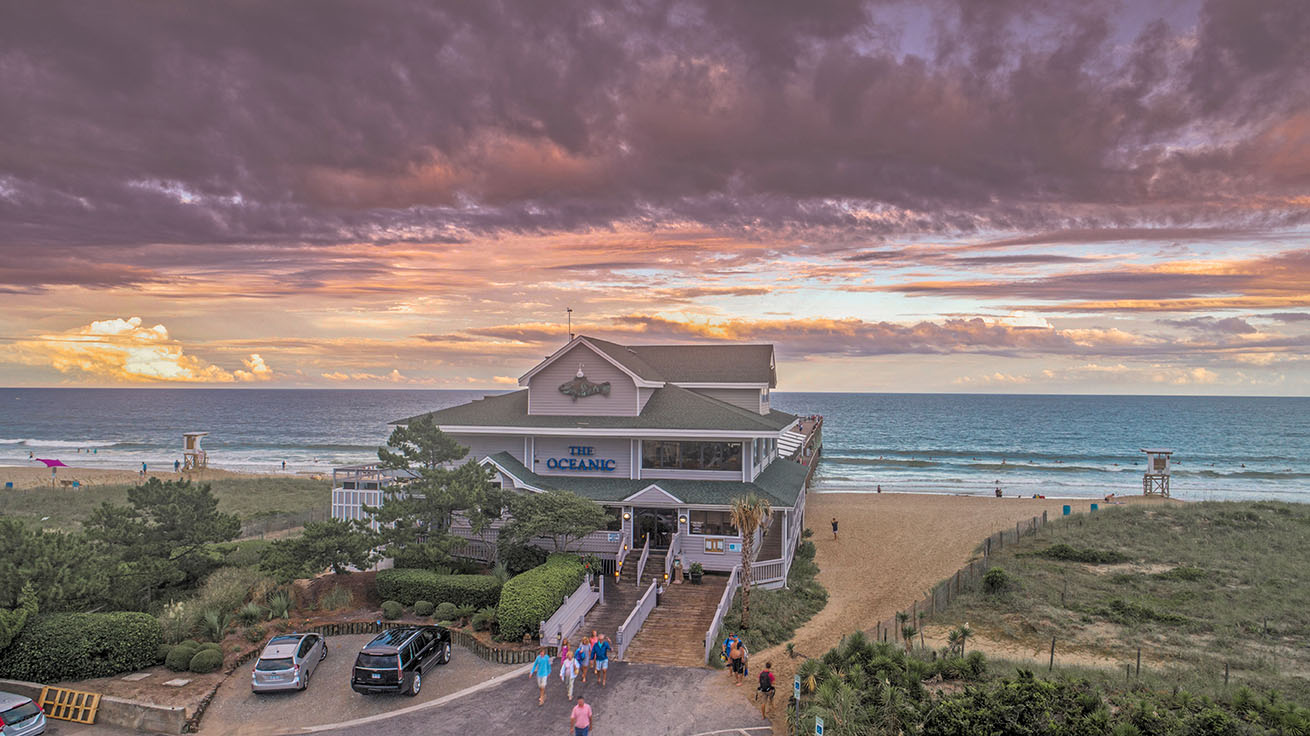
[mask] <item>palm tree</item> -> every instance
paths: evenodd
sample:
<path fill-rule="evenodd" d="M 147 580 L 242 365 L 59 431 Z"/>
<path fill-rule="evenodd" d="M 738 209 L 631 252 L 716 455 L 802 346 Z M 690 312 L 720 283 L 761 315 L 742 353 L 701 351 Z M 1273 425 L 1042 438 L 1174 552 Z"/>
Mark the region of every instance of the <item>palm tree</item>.
<path fill-rule="evenodd" d="M 766 501 L 753 493 L 733 500 L 731 510 L 731 521 L 742 537 L 742 602 L 741 625 L 743 629 L 747 628 L 749 613 L 749 597 L 751 586 L 751 562 L 753 558 L 754 535 L 757 530 L 768 525 L 772 517 L 772 509 Z"/>

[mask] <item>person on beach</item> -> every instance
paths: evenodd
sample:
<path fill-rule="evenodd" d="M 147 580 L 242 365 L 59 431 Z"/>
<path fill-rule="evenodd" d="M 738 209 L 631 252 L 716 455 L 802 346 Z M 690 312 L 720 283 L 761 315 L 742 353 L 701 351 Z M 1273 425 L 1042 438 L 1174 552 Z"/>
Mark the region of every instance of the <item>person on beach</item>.
<path fill-rule="evenodd" d="M 590 647 L 588 642 L 588 638 L 584 636 L 581 641 L 573 651 L 573 655 L 578 667 L 584 685 L 587 680 L 587 674 L 590 664 Z"/>
<path fill-rule="evenodd" d="M 586 704 L 582 695 L 577 695 L 576 704 L 572 710 L 570 716 L 570 724 L 573 730 L 574 736 L 589 736 L 589 731 L 593 718 L 593 713 L 590 705 Z"/>
<path fill-rule="evenodd" d="M 569 654 L 565 654 L 562 648 L 560 673 L 560 677 L 567 689 L 567 697 L 571 700 L 573 697 L 574 684 L 578 673 L 578 666 L 576 660 Z"/>
<path fill-rule="evenodd" d="M 838 537 L 838 520 L 834 516 L 831 522 L 833 537 L 835 541 Z"/>
<path fill-rule="evenodd" d="M 545 693 L 546 687 L 551 670 L 551 662 L 549 657 L 545 648 L 541 648 L 531 668 L 530 675 L 535 678 L 539 689 L 539 697 L 538 704 L 540 708 L 544 703 Z"/>
<path fill-rule="evenodd" d="M 147 465 L 147 464 L 144 460 L 142 463 L 142 471 L 141 471 L 143 475 L 147 473 L 148 472 Z"/>
<path fill-rule="evenodd" d="M 728 663 L 730 653 L 735 643 L 740 642 L 735 632 L 729 632 L 728 636 L 725 639 L 721 651 L 721 660 L 725 665 Z M 729 669 L 730 675 L 732 671 Z"/>
<path fill-rule="evenodd" d="M 282 461 L 281 462 L 281 468 L 284 472 L 286 468 L 286 461 L 284 460 Z"/>
<path fill-rule="evenodd" d="M 178 473 L 180 469 L 180 461 L 176 459 L 175 458 L 174 465 L 174 473 Z"/>
<path fill-rule="evenodd" d="M 606 687 L 607 677 L 607 673 L 609 666 L 609 657 L 611 646 L 606 636 L 602 634 L 599 641 L 593 648 L 593 659 L 599 681 L 602 687 Z"/>
<path fill-rule="evenodd" d="M 766 662 L 764 669 L 760 672 L 758 685 L 756 699 L 760 701 L 762 695 L 761 706 L 761 713 L 763 718 L 768 718 L 768 711 L 771 707 L 775 691 L 775 676 L 771 669 L 771 662 Z"/>
<path fill-rule="evenodd" d="M 730 668 L 734 679 L 734 683 L 737 687 L 741 685 L 744 677 L 746 657 L 745 651 L 741 641 L 738 640 L 734 642 L 729 654 Z"/>
<path fill-rule="evenodd" d="M 877 485 L 876 491 L 878 494 L 882 493 L 881 486 L 879 485 L 881 484 Z"/>

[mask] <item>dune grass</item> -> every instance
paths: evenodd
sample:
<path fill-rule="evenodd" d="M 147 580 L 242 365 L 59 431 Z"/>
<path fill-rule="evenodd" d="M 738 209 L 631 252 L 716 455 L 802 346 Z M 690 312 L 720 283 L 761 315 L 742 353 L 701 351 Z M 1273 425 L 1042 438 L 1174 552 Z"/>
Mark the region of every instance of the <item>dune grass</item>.
<path fill-rule="evenodd" d="M 1012 583 L 1001 593 L 967 592 L 929 622 L 948 626 L 968 621 L 983 639 L 1013 642 L 1039 651 L 1057 638 L 1057 665 L 1062 652 L 1075 652 L 1135 665 L 1137 647 L 1142 649 L 1143 675 L 1202 693 L 1222 689 L 1225 664 L 1230 668 L 1230 688 L 1241 684 L 1281 690 L 1302 703 L 1310 702 L 1310 544 L 1310 505 L 1267 502 L 1212 502 L 1164 506 L 1117 507 L 1048 524 L 1039 536 L 991 554 L 989 565 L 1004 569 Z M 1123 681 L 1123 669 L 1103 675 L 1110 681 Z"/>
<path fill-rule="evenodd" d="M 220 511 L 237 514 L 244 522 L 284 519 L 292 523 L 298 515 L 316 512 L 325 514 L 330 506 L 331 485 L 329 481 L 292 477 L 270 477 L 266 478 L 224 478 L 207 481 L 218 499 Z M 129 485 L 99 485 L 83 489 L 43 487 L 4 491 L 1 514 L 22 520 L 33 527 L 73 531 L 80 529 L 82 522 L 102 503 L 127 504 Z"/>

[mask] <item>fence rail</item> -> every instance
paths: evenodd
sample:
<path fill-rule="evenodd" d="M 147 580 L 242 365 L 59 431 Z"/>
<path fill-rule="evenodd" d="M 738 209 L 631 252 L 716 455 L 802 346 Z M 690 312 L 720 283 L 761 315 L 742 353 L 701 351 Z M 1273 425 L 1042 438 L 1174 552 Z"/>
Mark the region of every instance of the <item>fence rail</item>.
<path fill-rule="evenodd" d="M 664 581 L 671 581 L 674 560 L 680 555 L 682 539 L 680 531 L 672 536 L 667 552 L 666 553 L 664 563 Z"/>
<path fill-rule="evenodd" d="M 616 580 L 621 576 L 622 571 L 622 567 L 628 554 L 628 545 L 621 537 L 618 542 L 617 549 L 613 557 L 614 563 L 613 573 Z"/>
<path fill-rule="evenodd" d="M 635 583 L 636 587 L 640 587 L 643 574 L 650 555 L 650 536 L 646 535 L 643 547 L 639 558 Z"/>
<path fill-rule="evenodd" d="M 299 528 L 311 522 L 323 522 L 329 520 L 331 515 L 329 509 L 312 509 L 304 511 L 271 514 L 251 519 L 243 522 L 238 539 L 262 538 L 269 533 Z"/>
<path fill-rule="evenodd" d="M 760 561 L 752 564 L 752 585 L 764 585 L 786 580 L 787 562 L 785 558 L 773 559 L 775 560 Z"/>
<path fill-rule="evenodd" d="M 921 629 L 921 618 L 945 610 L 950 603 L 962 593 L 974 588 L 988 569 L 991 551 L 1003 549 L 1006 544 L 1015 544 L 1024 537 L 1036 535 L 1048 523 L 1047 512 L 1018 523 L 1013 530 L 1003 530 L 990 536 L 980 545 L 981 557 L 974 559 L 924 593 L 923 597 L 887 619 L 876 622 L 873 629 L 867 630 L 877 641 L 898 642 L 903 638 L 898 614 L 904 614 L 906 621 L 917 629 Z"/>
<path fill-rule="evenodd" d="M 497 556 L 497 548 L 495 544 L 479 539 L 462 538 L 452 546 L 451 555 L 489 564 L 495 563 Z"/>
<path fill-rule="evenodd" d="M 657 592 L 658 581 L 653 581 L 624 622 L 617 630 L 615 646 L 617 659 L 622 660 L 627 647 L 639 632 L 646 619 L 657 603 Z"/>
<path fill-rule="evenodd" d="M 559 646 L 563 638 L 571 637 L 582 626 L 586 615 L 597 602 L 600 596 L 597 590 L 593 589 L 589 578 L 582 582 L 576 590 L 566 598 L 561 605 L 549 619 L 539 624 L 540 641 L 543 646 Z"/>
<path fill-rule="evenodd" d="M 723 619 L 729 610 L 736 590 L 740 582 L 741 566 L 739 565 L 733 568 L 712 620 L 705 634 L 705 644 L 704 661 L 708 663 L 711 652 L 716 645 L 718 632 L 722 624 Z"/>

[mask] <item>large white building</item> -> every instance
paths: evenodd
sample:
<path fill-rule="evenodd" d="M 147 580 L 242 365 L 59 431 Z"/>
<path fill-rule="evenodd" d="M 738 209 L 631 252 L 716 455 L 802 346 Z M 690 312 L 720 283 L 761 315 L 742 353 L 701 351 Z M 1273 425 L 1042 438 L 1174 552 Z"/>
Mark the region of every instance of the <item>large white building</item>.
<path fill-rule="evenodd" d="M 645 543 L 681 558 L 685 568 L 698 561 L 708 570 L 729 570 L 740 561 L 740 538 L 727 513 L 733 499 L 754 491 L 773 506 L 775 520 L 756 546 L 759 561 L 780 560 L 776 573 L 785 576 L 803 525 L 807 481 L 819 449 L 821 424 L 770 408 L 770 392 L 776 385 L 774 350 L 772 345 L 623 345 L 580 335 L 522 376 L 520 390 L 425 414 L 469 451 L 469 457 L 493 468 L 503 487 L 531 493 L 563 488 L 594 500 L 610 511 L 609 527 L 581 540 L 577 549 L 604 554 L 626 545 L 639 550 Z M 340 469 L 334 474 L 333 517 L 362 518 L 361 503 L 377 505 L 392 474 L 367 466 Z"/>

